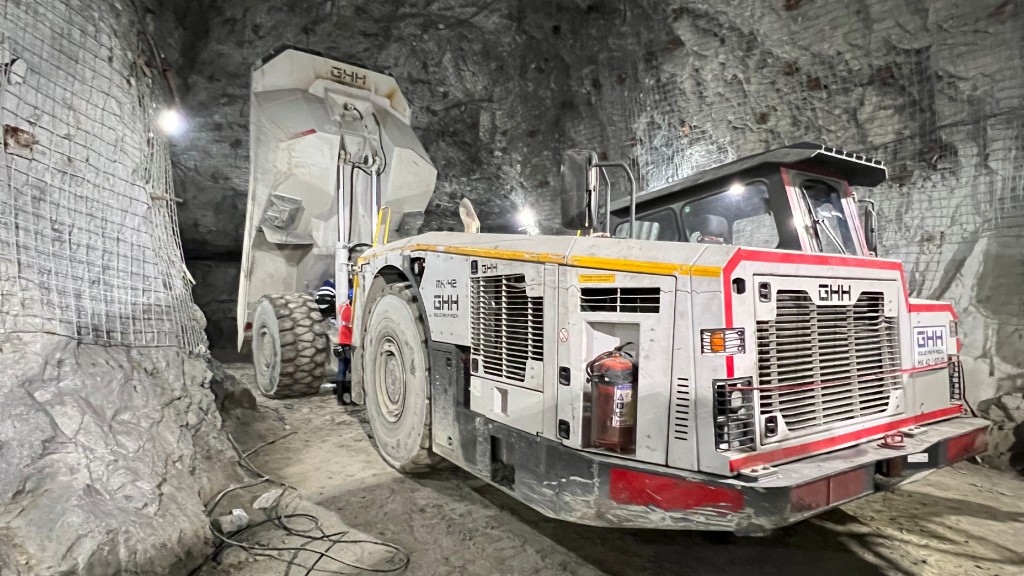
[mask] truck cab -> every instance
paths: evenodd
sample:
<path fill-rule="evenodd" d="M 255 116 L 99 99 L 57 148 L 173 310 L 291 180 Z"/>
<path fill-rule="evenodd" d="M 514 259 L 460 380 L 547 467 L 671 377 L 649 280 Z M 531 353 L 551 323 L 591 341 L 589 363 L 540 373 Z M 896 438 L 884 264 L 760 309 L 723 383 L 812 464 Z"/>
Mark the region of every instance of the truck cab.
<path fill-rule="evenodd" d="M 886 169 L 882 163 L 865 157 L 809 143 L 801 143 L 746 158 L 695 174 L 639 196 L 636 201 L 636 238 L 672 242 L 687 242 L 858 256 L 873 256 L 876 250 L 874 236 L 874 210 L 869 204 L 866 208 L 866 227 L 861 224 L 859 204 L 850 186 L 874 187 L 886 180 Z M 630 238 L 628 217 L 629 198 L 611 205 L 612 228 L 615 238 Z"/>

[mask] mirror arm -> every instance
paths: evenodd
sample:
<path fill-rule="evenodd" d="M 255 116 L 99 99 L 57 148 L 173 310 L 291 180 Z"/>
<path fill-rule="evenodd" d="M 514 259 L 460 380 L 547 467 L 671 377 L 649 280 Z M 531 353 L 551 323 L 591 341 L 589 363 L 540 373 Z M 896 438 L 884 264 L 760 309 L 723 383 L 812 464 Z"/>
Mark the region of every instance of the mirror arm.
<path fill-rule="evenodd" d="M 636 206 L 637 188 L 635 179 L 629 167 L 624 162 L 598 162 L 592 165 L 599 168 L 619 168 L 625 172 L 630 182 L 631 189 L 630 198 L 630 215 L 629 238 L 635 239 Z M 608 195 L 609 200 L 608 205 L 610 211 L 610 184 Z M 610 220 L 606 225 L 610 228 Z"/>

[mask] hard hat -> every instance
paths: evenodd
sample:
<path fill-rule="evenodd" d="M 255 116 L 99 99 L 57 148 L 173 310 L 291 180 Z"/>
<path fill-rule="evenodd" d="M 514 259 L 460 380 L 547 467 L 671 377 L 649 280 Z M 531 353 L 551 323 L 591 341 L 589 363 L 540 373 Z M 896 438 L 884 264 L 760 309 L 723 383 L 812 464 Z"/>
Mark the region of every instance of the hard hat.
<path fill-rule="evenodd" d="M 325 296 L 336 297 L 336 292 L 334 282 L 330 280 L 326 280 L 317 292 L 317 296 Z"/>

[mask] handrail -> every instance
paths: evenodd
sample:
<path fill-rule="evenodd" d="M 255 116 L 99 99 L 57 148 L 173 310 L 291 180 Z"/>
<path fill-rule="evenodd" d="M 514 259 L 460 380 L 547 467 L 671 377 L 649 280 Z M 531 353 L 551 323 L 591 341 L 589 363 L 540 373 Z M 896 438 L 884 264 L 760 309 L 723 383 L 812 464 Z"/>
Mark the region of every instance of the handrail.
<path fill-rule="evenodd" d="M 376 224 L 373 236 L 373 246 L 375 247 L 379 245 L 380 234 L 382 222 L 384 223 L 384 232 L 383 243 L 387 245 L 389 236 L 391 216 L 391 210 L 390 206 L 383 206 L 378 211 Z M 384 222 L 384 212 L 387 211 L 387 218 Z"/>

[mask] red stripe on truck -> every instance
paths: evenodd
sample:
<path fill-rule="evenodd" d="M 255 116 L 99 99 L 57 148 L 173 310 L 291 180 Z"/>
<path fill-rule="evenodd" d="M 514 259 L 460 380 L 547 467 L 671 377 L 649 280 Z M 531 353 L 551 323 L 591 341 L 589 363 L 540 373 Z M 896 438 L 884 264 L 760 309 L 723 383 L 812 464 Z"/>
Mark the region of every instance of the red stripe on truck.
<path fill-rule="evenodd" d="M 789 446 L 773 450 L 757 452 L 731 459 L 730 464 L 730 472 L 736 472 L 745 469 L 810 455 L 854 444 L 904 428 L 958 415 L 963 411 L 960 404 L 934 411 L 837 435 L 832 437 L 797 445 Z"/>
<path fill-rule="evenodd" d="M 968 457 L 979 454 L 986 451 L 988 442 L 987 429 L 980 429 L 949 440 L 946 444 L 946 463 L 950 464 Z"/>
<path fill-rule="evenodd" d="M 908 312 L 913 313 L 938 312 L 948 312 L 955 321 L 958 316 L 952 304 L 942 302 L 910 303 L 902 262 L 855 256 L 845 256 L 785 251 L 764 251 L 745 248 L 738 248 L 722 270 L 724 317 L 724 328 L 733 328 L 733 297 L 731 287 L 733 273 L 741 262 L 748 261 L 787 264 L 799 264 L 851 268 L 859 268 L 898 271 Z M 735 377 L 734 359 L 730 355 L 725 359 L 727 379 Z"/>
<path fill-rule="evenodd" d="M 722 270 L 724 317 L 725 328 L 733 328 L 733 307 L 731 286 L 732 274 L 741 262 L 750 261 L 785 264 L 800 264 L 852 268 L 862 268 L 898 271 L 903 288 L 903 295 L 910 310 L 902 264 L 897 261 L 891 261 L 855 256 L 839 256 L 823 254 L 786 251 L 764 251 L 745 248 L 738 248 Z M 727 379 L 735 377 L 733 357 L 725 357 Z"/>
<path fill-rule="evenodd" d="M 688 480 L 681 478 L 651 474 L 634 470 L 618 468 L 610 468 L 609 473 L 609 499 L 620 504 L 649 506 L 668 511 L 679 510 L 707 509 L 728 512 L 738 512 L 744 508 L 744 497 L 741 491 Z"/>
<path fill-rule="evenodd" d="M 790 513 L 797 513 L 809 512 L 844 502 L 860 496 L 868 494 L 874 491 L 872 468 L 862 467 L 818 480 L 793 488 L 790 494 Z"/>
<path fill-rule="evenodd" d="M 911 368 L 900 370 L 900 374 L 911 374 L 921 372 L 934 370 L 942 368 L 948 368 L 949 362 L 943 362 L 936 364 L 926 366 Z"/>
<path fill-rule="evenodd" d="M 919 313 L 940 312 L 946 312 L 950 314 L 955 321 L 959 318 L 952 304 L 943 302 L 929 303 L 911 303 L 909 308 L 910 312 Z"/>

